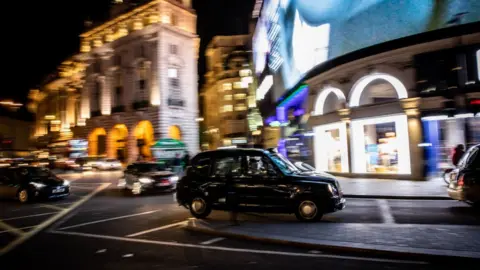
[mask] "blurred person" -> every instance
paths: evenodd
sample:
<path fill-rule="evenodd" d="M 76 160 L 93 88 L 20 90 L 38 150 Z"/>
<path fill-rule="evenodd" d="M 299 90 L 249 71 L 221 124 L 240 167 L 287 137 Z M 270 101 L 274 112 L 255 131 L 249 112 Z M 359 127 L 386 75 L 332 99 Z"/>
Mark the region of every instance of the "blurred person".
<path fill-rule="evenodd" d="M 184 166 L 186 167 L 190 165 L 190 156 L 188 150 L 185 154 L 184 159 L 183 157 Z"/>
<path fill-rule="evenodd" d="M 238 214 L 238 198 L 236 190 L 234 180 L 233 182 L 233 177 L 229 176 L 227 176 L 226 182 L 227 194 L 226 201 L 228 208 L 230 212 L 230 222 L 234 225 L 239 225 L 238 218 L 237 220 Z"/>
<path fill-rule="evenodd" d="M 458 144 L 455 148 L 452 157 L 452 162 L 455 167 L 457 167 L 458 164 L 465 152 L 464 150 L 465 148 L 463 144 Z"/>

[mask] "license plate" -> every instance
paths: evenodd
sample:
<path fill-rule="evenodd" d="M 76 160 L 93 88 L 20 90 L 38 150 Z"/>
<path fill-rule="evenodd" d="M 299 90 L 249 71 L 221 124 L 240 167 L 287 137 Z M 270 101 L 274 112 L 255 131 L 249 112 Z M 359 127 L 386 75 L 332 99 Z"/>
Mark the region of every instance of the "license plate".
<path fill-rule="evenodd" d="M 165 186 L 169 186 L 172 184 L 168 183 L 159 183 L 155 185 L 157 186 L 164 187 Z"/>
<path fill-rule="evenodd" d="M 65 189 L 63 188 L 58 188 L 53 190 L 52 189 L 52 193 L 61 193 L 65 191 Z"/>

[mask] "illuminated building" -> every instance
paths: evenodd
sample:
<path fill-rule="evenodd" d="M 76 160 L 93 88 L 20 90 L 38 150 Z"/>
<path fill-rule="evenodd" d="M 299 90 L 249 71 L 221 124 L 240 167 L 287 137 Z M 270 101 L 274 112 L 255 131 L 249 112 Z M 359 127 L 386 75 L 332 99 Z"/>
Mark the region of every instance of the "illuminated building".
<path fill-rule="evenodd" d="M 255 89 L 252 75 L 251 56 L 251 51 L 248 45 L 250 41 L 250 35 L 236 35 L 234 36 L 218 36 L 214 37 L 207 47 L 206 52 L 207 71 L 205 75 L 205 84 L 201 92 L 203 106 L 202 110 L 204 121 L 202 122 L 203 128 L 205 148 L 214 149 L 219 147 L 238 146 L 243 146 L 249 143 L 254 143 L 253 138 L 259 134 L 252 133 L 257 130 L 257 126 L 263 123 L 257 119 L 261 116 L 256 111 L 255 92 L 251 91 Z"/>
<path fill-rule="evenodd" d="M 28 107 L 31 112 L 35 113 L 35 129 L 34 136 L 41 145 L 46 146 L 50 143 L 73 138 L 74 132 L 82 128 L 85 119 L 82 119 L 80 113 L 80 94 L 84 84 L 85 74 L 85 66 L 77 57 L 72 57 L 61 64 L 56 72 L 50 74 L 42 83 L 38 89 L 30 90 Z"/>
<path fill-rule="evenodd" d="M 317 1 L 301 0 L 293 1 L 265 0 L 261 6 L 253 38 L 253 49 L 255 72 L 258 78 L 257 98 L 266 124 L 281 131 L 281 138 L 278 142 L 279 150 L 294 159 L 303 159 L 315 165 L 317 170 L 347 176 L 390 178 L 423 179 L 428 174 L 449 165 L 451 149 L 458 143 L 470 145 L 479 142 L 480 120 L 477 116 L 480 88 L 478 72 L 478 53 L 480 41 L 479 25 L 480 3 L 474 0 L 447 0 L 428 5 L 421 1 L 413 2 L 377 0 L 370 1 L 324 0 L 321 5 Z M 449 24 L 451 18 L 468 11 L 454 26 Z"/>
<path fill-rule="evenodd" d="M 150 147 L 157 139 L 170 137 L 184 141 L 191 154 L 197 153 L 199 145 L 198 125 L 195 120 L 198 114 L 197 61 L 199 40 L 196 34 L 196 15 L 189 0 L 170 0 L 136 1 L 144 3 L 133 8 L 122 8 L 133 1 L 115 1 L 113 19 L 81 35 L 81 53 L 79 57 L 85 65 L 85 82 L 80 94 L 80 116 L 85 126 L 79 136 L 88 139 L 89 155 L 105 155 L 125 161 L 134 161 L 140 156 L 151 157 Z"/>

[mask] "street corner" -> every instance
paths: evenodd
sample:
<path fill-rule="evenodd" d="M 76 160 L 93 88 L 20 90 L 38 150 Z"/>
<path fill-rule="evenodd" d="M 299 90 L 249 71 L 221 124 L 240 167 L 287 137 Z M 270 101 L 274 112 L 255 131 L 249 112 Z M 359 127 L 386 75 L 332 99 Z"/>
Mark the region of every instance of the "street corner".
<path fill-rule="evenodd" d="M 62 199 L 48 200 L 41 200 L 26 204 L 22 204 L 16 201 L 2 201 L 2 211 L 0 215 L 0 256 L 5 254 L 30 238 L 39 232 L 47 228 L 80 206 L 98 193 L 106 189 L 111 184 L 107 183 L 97 183 L 93 184 L 70 184 L 70 195 Z"/>

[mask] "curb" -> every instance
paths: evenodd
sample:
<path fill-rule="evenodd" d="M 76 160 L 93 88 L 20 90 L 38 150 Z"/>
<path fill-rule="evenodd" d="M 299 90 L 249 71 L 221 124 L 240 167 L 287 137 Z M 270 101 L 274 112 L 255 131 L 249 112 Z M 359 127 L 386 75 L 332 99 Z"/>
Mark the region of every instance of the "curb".
<path fill-rule="evenodd" d="M 365 195 L 349 194 L 345 194 L 344 197 L 347 198 L 353 198 L 374 199 L 382 199 L 409 200 L 453 200 L 452 198 L 445 196 L 408 196 L 388 195 Z"/>
<path fill-rule="evenodd" d="M 209 228 L 208 226 L 198 224 L 197 220 L 189 220 L 187 225 L 183 228 L 189 231 L 202 233 L 220 237 L 254 241 L 263 243 L 290 246 L 310 249 L 353 254 L 370 256 L 374 255 L 379 257 L 423 260 L 438 261 L 445 261 L 460 260 L 464 262 L 472 260 L 477 261 L 480 257 L 480 253 L 466 252 L 463 256 L 457 251 L 451 251 L 447 250 L 443 251 L 417 248 L 403 248 L 399 247 L 398 250 L 379 248 L 379 246 L 356 243 L 351 243 L 351 245 L 345 245 L 335 244 L 330 241 L 326 241 L 323 243 L 310 243 L 292 239 L 282 239 L 258 236 L 254 234 L 243 234 L 223 231 L 223 228 L 230 226 L 228 225 L 216 228 Z M 357 247 L 361 245 L 364 247 Z"/>

